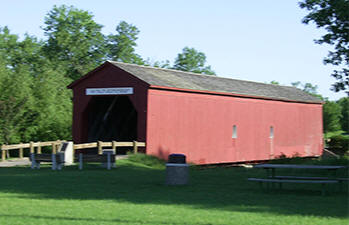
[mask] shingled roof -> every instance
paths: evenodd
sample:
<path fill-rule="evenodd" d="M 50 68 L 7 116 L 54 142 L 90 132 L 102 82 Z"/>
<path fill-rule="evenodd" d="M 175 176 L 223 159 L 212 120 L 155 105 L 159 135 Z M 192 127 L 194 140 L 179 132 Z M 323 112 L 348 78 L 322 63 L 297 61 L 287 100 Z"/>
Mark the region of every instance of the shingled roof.
<path fill-rule="evenodd" d="M 226 78 L 216 76 L 199 74 L 169 69 L 156 68 L 148 66 L 143 66 L 111 61 L 108 62 L 121 69 L 135 76 L 152 86 L 156 86 L 203 91 L 226 93 L 246 96 L 257 97 L 280 100 L 315 103 L 322 103 L 321 100 L 297 88 L 293 87 L 269 84 L 248 81 Z"/>

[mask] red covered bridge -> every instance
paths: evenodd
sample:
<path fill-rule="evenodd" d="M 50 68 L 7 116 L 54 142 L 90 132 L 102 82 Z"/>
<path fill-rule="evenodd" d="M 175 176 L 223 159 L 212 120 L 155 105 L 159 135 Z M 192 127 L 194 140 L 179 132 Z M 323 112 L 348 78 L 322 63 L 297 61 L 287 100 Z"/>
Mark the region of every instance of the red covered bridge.
<path fill-rule="evenodd" d="M 73 139 L 75 143 L 89 142 L 98 140 L 105 141 L 126 141 L 137 140 L 146 142 L 145 153 L 153 155 L 166 159 L 169 153 L 182 153 L 186 155 L 189 162 L 197 164 L 207 164 L 236 162 L 271 159 L 281 155 L 316 156 L 321 154 L 323 146 L 322 130 L 322 101 L 296 88 L 224 78 L 179 71 L 108 61 L 68 86 L 74 93 L 73 101 L 74 105 L 73 116 Z"/>

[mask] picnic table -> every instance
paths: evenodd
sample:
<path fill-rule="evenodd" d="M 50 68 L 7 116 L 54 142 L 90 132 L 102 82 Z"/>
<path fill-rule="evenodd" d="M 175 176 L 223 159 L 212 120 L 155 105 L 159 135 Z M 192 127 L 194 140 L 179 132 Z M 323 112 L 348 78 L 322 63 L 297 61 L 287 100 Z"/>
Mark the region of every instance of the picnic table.
<path fill-rule="evenodd" d="M 44 162 L 53 164 L 52 165 L 52 170 L 57 170 L 55 169 L 61 170 L 64 163 L 64 153 L 62 152 L 58 152 L 60 153 L 44 154 L 45 153 L 41 154 L 31 153 L 29 158 L 31 162 L 31 169 L 40 169 L 40 163 Z"/>
<path fill-rule="evenodd" d="M 269 188 L 269 183 L 274 184 L 278 182 L 281 189 L 283 183 L 301 183 L 322 184 L 322 194 L 325 195 L 325 185 L 333 184 L 348 180 L 345 178 L 337 178 L 336 174 L 337 170 L 347 168 L 344 166 L 322 165 L 308 165 L 286 164 L 259 164 L 254 166 L 254 168 L 261 168 L 267 171 L 267 178 L 248 178 L 249 181 L 253 181 L 258 182 L 262 185 L 262 183 L 267 183 L 267 188 Z M 283 175 L 276 175 L 276 170 L 278 169 L 291 170 L 295 169 L 300 170 L 305 170 L 301 175 L 306 174 L 305 176 Z M 309 175 L 312 170 L 319 170 L 327 172 L 323 176 L 318 176 L 316 177 Z"/>

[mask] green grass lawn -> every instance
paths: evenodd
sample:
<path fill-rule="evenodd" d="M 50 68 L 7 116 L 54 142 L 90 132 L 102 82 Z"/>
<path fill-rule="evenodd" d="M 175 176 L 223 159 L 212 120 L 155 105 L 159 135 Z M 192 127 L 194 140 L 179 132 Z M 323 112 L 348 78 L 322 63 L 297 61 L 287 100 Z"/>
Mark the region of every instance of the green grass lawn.
<path fill-rule="evenodd" d="M 192 167 L 190 171 L 190 184 L 186 186 L 169 187 L 164 185 L 165 177 L 165 167 L 156 160 L 140 156 L 134 156 L 129 159 L 117 161 L 117 167 L 109 171 L 101 168 L 96 165 L 88 165 L 80 172 L 76 166 L 64 167 L 62 171 L 51 171 L 50 167 L 45 165 L 39 170 L 32 170 L 28 167 L 0 168 L 0 225 L 8 225 L 23 224 L 27 225 L 54 224 L 97 224 L 166 224 L 182 225 L 191 224 L 199 225 L 210 224 L 308 224 L 322 224 L 326 225 L 339 224 L 348 224 L 348 198 L 347 187 L 342 191 L 336 191 L 327 196 L 321 196 L 321 185 L 284 185 L 284 189 L 267 192 L 261 189 L 257 184 L 246 181 L 247 177 L 263 177 L 266 171 L 242 167 L 208 168 Z M 343 171 L 343 175 L 347 177 L 347 171 Z"/>

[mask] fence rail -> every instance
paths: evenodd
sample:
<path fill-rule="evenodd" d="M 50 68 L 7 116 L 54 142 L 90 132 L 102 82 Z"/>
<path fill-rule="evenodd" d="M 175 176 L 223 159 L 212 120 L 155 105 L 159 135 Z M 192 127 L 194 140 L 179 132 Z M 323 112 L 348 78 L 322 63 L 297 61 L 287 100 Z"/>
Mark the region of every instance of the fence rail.
<path fill-rule="evenodd" d="M 23 153 L 24 149 L 29 149 L 30 153 L 35 153 L 41 154 L 41 147 L 52 146 L 52 153 L 59 151 L 60 147 L 64 141 L 58 140 L 57 141 L 37 142 L 24 143 L 9 145 L 1 145 L 1 159 L 2 161 L 6 160 L 7 152 L 13 150 L 19 150 L 19 158 L 23 158 Z M 115 141 L 107 142 L 98 141 L 98 142 L 87 143 L 77 144 L 73 144 L 73 151 L 78 150 L 90 148 L 97 148 L 99 154 L 102 154 L 103 147 L 110 147 L 116 151 L 117 147 L 133 147 L 133 152 L 136 153 L 138 152 L 138 147 L 145 147 L 147 143 L 135 141 L 131 142 L 119 142 Z"/>

